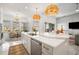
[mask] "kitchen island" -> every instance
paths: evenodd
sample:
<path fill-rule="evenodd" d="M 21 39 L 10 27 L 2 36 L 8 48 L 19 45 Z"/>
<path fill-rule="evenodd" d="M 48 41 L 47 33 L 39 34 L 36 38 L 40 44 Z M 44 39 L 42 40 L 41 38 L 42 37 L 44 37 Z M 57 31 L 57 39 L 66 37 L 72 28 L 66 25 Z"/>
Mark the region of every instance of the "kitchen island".
<path fill-rule="evenodd" d="M 22 36 L 24 37 L 21 37 L 25 39 L 23 40 L 25 40 L 29 39 L 30 41 L 29 42 L 29 46 L 27 47 L 25 48 L 28 49 L 30 55 L 31 53 L 31 43 L 30 43 L 32 39 L 36 40 L 42 43 L 42 54 L 45 55 L 51 55 L 62 54 L 66 54 L 67 50 L 66 52 L 64 45 L 66 41 L 67 43 L 68 36 L 67 38 L 65 37 L 64 39 L 60 37 L 61 38 L 54 38 L 56 37 L 52 38 L 48 38 L 44 36 L 37 34 L 39 35 L 33 35 L 35 36 L 29 35 L 30 34 L 26 32 L 22 32 Z M 27 37 L 29 38 L 24 38 Z M 24 42 L 25 42 L 26 41 L 24 41 Z M 27 44 L 28 46 L 28 43 Z M 25 45 L 26 47 L 26 44 Z M 28 48 L 29 47 L 29 50 Z"/>

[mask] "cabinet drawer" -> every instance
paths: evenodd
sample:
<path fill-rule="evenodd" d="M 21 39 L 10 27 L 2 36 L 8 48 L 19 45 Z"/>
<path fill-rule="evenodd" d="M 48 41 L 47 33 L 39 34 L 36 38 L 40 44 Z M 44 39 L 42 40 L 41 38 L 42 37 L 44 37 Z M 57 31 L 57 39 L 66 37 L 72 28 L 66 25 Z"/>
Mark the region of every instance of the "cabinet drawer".
<path fill-rule="evenodd" d="M 42 52 L 42 55 L 51 55 L 45 52 Z"/>
<path fill-rule="evenodd" d="M 42 44 L 42 52 L 50 55 L 53 54 L 53 48 L 45 44 Z"/>

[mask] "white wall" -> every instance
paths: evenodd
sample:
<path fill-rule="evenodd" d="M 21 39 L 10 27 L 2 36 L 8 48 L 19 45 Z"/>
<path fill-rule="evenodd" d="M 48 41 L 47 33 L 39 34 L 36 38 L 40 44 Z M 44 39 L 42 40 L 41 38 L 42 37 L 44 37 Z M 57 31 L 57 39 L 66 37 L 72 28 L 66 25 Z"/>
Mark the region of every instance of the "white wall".
<path fill-rule="evenodd" d="M 57 28 L 61 26 L 62 24 L 64 28 L 64 30 L 65 30 L 69 33 L 75 34 L 79 33 L 79 29 L 72 29 L 74 30 L 70 29 L 69 29 L 68 25 L 69 27 L 69 22 L 79 22 L 79 13 L 76 14 L 74 14 L 72 15 L 59 18 L 56 19 Z"/>

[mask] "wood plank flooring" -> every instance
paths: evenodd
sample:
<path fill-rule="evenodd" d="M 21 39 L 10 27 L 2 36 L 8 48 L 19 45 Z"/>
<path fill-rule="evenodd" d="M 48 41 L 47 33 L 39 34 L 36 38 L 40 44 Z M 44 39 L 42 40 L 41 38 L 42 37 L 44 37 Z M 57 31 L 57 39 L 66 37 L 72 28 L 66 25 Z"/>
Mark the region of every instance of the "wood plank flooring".
<path fill-rule="evenodd" d="M 23 44 L 18 44 L 20 45 L 11 46 L 9 49 L 8 55 L 28 55 L 28 53 Z"/>

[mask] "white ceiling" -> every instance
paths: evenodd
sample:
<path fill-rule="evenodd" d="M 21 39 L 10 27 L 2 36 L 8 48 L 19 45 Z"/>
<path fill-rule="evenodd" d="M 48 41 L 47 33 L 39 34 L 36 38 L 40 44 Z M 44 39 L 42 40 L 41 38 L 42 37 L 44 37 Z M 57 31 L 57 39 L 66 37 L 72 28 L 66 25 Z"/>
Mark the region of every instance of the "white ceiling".
<path fill-rule="evenodd" d="M 47 3 L 34 3 L 36 4 L 32 3 L 0 3 L 0 8 L 3 8 L 4 12 L 5 13 L 9 14 L 9 13 L 13 15 L 18 14 L 22 15 L 20 16 L 26 16 L 24 17 L 28 16 L 26 17 L 31 17 L 35 11 L 35 8 L 38 8 L 39 13 L 42 15 L 44 15 L 44 9 L 45 9 L 47 5 L 50 5 Z M 71 13 L 74 13 L 76 9 L 76 3 L 57 3 L 57 4 L 59 8 L 59 13 L 55 16 L 59 16 L 57 17 Z M 78 7 L 79 7 L 79 6 L 78 5 Z M 26 7 L 28 8 L 25 8 Z"/>

